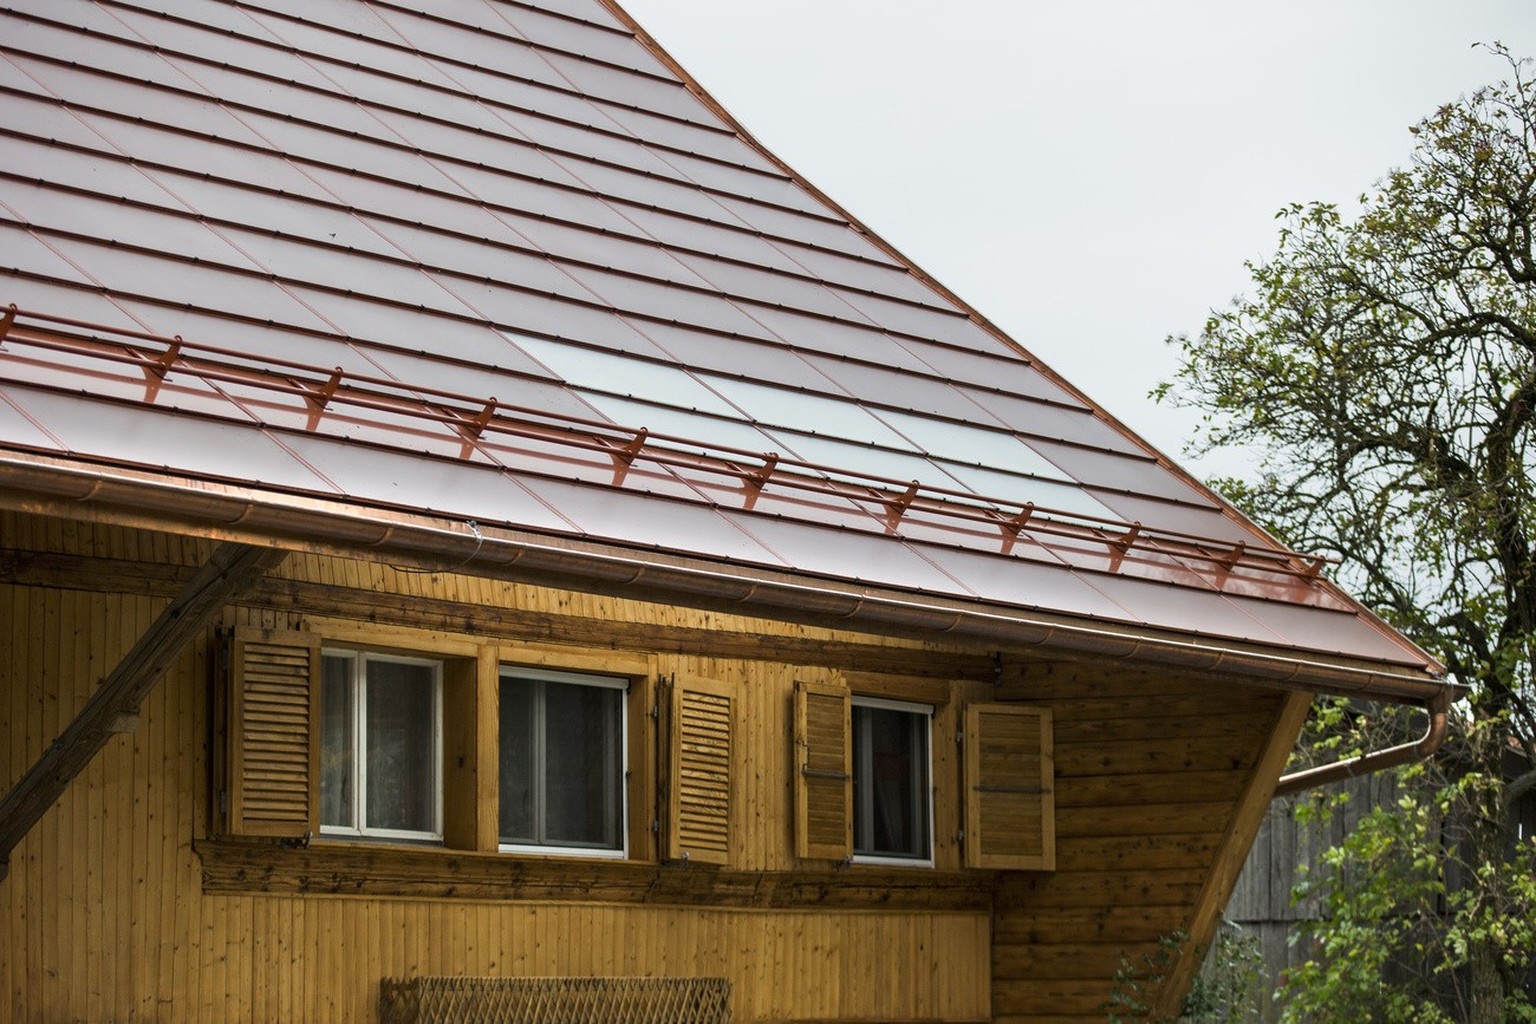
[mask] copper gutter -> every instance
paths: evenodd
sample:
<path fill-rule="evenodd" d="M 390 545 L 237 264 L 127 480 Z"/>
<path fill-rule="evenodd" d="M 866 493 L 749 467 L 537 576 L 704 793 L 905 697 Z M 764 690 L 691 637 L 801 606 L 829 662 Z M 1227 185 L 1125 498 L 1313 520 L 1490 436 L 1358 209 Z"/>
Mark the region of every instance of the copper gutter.
<path fill-rule="evenodd" d="M 1122 629 L 1027 610 L 936 598 L 838 581 L 809 581 L 786 574 L 660 554 L 635 555 L 613 546 L 577 540 L 565 541 L 438 518 L 239 488 L 214 489 L 116 470 L 0 455 L 0 506 L 49 515 L 88 515 L 108 521 L 159 529 L 180 526 L 217 538 L 409 563 L 444 572 L 457 571 L 547 585 L 575 585 L 638 599 L 681 601 L 782 618 L 785 614 L 881 633 L 939 633 L 1066 654 L 1086 654 L 1201 673 L 1251 685 L 1356 696 L 1428 706 L 1450 693 L 1432 663 L 1397 668 L 1333 660 L 1296 651 L 1126 627 Z"/>
<path fill-rule="evenodd" d="M 1441 694 L 1424 707 L 1429 716 L 1424 734 L 1418 740 L 1359 755 L 1338 762 L 1314 767 L 1282 776 L 1277 783 L 1274 796 L 1284 796 L 1358 776 L 1426 759 L 1438 751 L 1447 732 L 1448 712 L 1452 690 L 1447 686 Z"/>

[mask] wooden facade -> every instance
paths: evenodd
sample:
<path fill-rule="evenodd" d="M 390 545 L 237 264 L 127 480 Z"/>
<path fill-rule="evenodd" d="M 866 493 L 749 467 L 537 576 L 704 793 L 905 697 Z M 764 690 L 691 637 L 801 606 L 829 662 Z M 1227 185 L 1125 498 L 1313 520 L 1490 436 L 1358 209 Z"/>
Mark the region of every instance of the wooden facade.
<path fill-rule="evenodd" d="M 960 643 L 852 633 L 324 555 L 295 553 L 191 646 L 146 702 L 137 728 L 112 742 L 16 849 L 0 893 L 0 1020 L 377 1020 L 380 979 L 440 976 L 726 977 L 734 1020 L 1103 1020 L 1116 967 L 1174 933 L 1208 934 L 1261 818 L 1276 772 L 1298 731 L 1307 696 Z M 699 678 L 730 711 L 728 815 L 704 816 L 702 845 L 720 852 L 681 858 L 667 815 L 697 813 L 663 786 L 674 747 L 651 740 L 688 707 L 631 716 L 631 840 L 624 860 L 497 853 L 493 830 L 451 805 L 484 788 L 455 752 L 480 725 L 445 717 L 445 818 L 443 846 L 266 838 L 284 830 L 235 825 L 221 795 L 229 757 L 223 636 L 291 630 L 462 659 L 492 659 L 633 676 L 644 704 L 659 704 L 655 685 Z M 0 512 L 0 723 L 6 778 L 15 779 L 35 760 L 213 546 L 208 539 Z M 921 700 L 933 706 L 933 865 L 909 868 L 844 862 L 796 834 L 796 688 Z M 966 750 L 956 746 L 968 708 L 1048 710 L 1047 766 L 1055 862 L 1038 871 L 972 867 L 964 804 Z"/>

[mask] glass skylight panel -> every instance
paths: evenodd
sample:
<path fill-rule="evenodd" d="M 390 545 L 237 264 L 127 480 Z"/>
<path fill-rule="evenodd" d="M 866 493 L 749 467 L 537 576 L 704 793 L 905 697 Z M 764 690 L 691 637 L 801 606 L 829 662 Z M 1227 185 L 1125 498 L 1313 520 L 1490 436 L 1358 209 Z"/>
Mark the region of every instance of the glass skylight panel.
<path fill-rule="evenodd" d="M 521 335 L 509 335 L 509 339 L 576 388 L 628 396 L 687 409 L 727 416 L 735 414 L 732 407 L 698 382 L 681 367 L 632 358 L 608 352 Z"/>
<path fill-rule="evenodd" d="M 1088 494 L 1077 484 L 997 472 L 986 468 L 943 462 L 940 466 L 978 494 L 1011 506 L 1032 503 L 1046 509 L 1119 521 L 1120 516 Z"/>
<path fill-rule="evenodd" d="M 918 417 L 880 409 L 877 415 L 911 440 L 898 443 L 912 445 L 924 453 L 953 462 L 999 468 L 1005 471 L 1060 480 L 1070 480 L 1067 475 L 1009 433 L 951 421 Z"/>
<path fill-rule="evenodd" d="M 584 392 L 582 397 L 616 425 L 632 429 L 644 428 L 656 434 L 664 434 L 683 439 L 685 443 L 663 442 L 669 448 L 701 454 L 713 454 L 717 445 L 754 454 L 763 454 L 776 451 L 785 455 L 791 454 L 778 439 L 736 418 L 709 417 L 655 404 L 603 394 Z"/>
<path fill-rule="evenodd" d="M 916 480 L 927 486 L 960 489 L 962 484 L 948 476 L 934 463 L 918 455 L 781 430 L 764 431 L 775 442 L 773 450 L 825 467 L 842 471 L 842 475 L 851 475 L 855 482 L 866 482 L 857 478 L 863 474 L 888 479 L 895 487 Z"/>
<path fill-rule="evenodd" d="M 793 430 L 895 448 L 906 448 L 910 445 L 854 402 L 834 399 L 819 394 L 769 387 L 744 381 L 722 379 L 711 379 L 711 385 L 755 421 L 763 425 L 785 427 Z"/>
<path fill-rule="evenodd" d="M 612 350 L 646 354 L 654 351 L 654 346 L 610 310 L 554 298 L 489 282 L 458 280 L 451 283 L 453 292 L 494 324 L 507 325 L 520 333 L 507 335 L 514 342 L 522 336 L 521 331 L 535 332 L 557 338 L 577 339 Z"/>

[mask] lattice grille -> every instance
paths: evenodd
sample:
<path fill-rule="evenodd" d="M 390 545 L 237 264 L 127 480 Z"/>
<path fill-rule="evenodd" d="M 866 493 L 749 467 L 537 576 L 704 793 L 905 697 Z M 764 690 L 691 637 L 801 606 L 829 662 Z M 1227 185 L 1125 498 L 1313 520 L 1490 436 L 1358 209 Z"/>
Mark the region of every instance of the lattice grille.
<path fill-rule="evenodd" d="M 590 1024 L 613 1021 L 632 1024 L 729 1024 L 730 982 L 723 978 L 554 978 L 426 977 L 410 979 L 385 979 L 381 980 L 380 1024 Z"/>

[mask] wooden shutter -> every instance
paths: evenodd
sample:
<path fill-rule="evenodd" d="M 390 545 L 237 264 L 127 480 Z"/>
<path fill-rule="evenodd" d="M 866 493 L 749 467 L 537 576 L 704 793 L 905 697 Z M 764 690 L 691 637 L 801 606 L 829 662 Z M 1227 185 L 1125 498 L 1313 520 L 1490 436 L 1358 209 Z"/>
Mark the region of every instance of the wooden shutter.
<path fill-rule="evenodd" d="M 797 682 L 795 696 L 794 765 L 796 848 L 798 857 L 842 859 L 852 854 L 852 755 L 849 691 L 839 686 Z"/>
<path fill-rule="evenodd" d="M 1026 870 L 1055 870 L 1052 720 L 1049 709 L 1001 704 L 973 704 L 966 708 L 964 742 L 966 799 L 965 816 L 965 860 L 967 867 Z"/>
<path fill-rule="evenodd" d="M 725 684 L 703 679 L 687 679 L 673 682 L 668 699 L 669 797 L 667 804 L 667 858 L 725 865 L 729 860 L 731 836 L 734 691 Z"/>
<path fill-rule="evenodd" d="M 319 831 L 319 702 L 321 659 L 319 636 L 310 632 L 237 628 L 232 638 L 227 823 L 232 833 L 263 836 L 299 837 Z"/>

